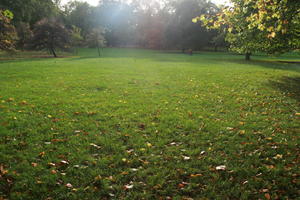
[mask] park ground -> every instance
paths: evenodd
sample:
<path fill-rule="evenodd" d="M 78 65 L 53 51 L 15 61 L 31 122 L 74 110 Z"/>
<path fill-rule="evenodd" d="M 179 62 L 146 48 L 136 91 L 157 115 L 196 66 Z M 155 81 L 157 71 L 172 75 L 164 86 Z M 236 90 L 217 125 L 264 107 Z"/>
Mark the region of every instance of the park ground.
<path fill-rule="evenodd" d="M 54 59 L 27 55 L 23 58 L 0 59 L 0 199 L 165 199 L 297 199 L 300 195 L 299 166 L 300 162 L 300 64 L 287 62 L 300 60 L 294 54 L 278 58 L 262 56 L 253 56 L 253 61 L 245 62 L 243 56 L 224 53 L 199 52 L 191 56 L 174 52 L 163 52 L 147 50 L 121 49 L 106 49 L 102 50 L 102 57 L 97 57 L 97 51 L 93 49 L 80 49 L 78 55 Z"/>

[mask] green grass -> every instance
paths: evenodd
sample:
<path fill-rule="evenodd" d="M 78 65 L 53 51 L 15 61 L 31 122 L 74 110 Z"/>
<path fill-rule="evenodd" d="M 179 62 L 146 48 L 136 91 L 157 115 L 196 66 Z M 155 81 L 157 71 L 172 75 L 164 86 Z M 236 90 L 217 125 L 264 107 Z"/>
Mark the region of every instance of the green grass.
<path fill-rule="evenodd" d="M 98 58 L 96 50 L 82 49 L 78 56 L 63 58 L 27 58 L 0 62 L 0 199 L 100 199 L 269 199 L 297 199 L 300 194 L 299 169 L 300 151 L 299 147 L 300 121 L 300 65 L 274 62 L 274 58 L 254 57 L 255 61 L 245 62 L 242 56 L 219 53 L 209 53 L 201 52 L 192 56 L 179 54 L 146 50 L 120 49 L 105 49 L 102 58 Z M 226 165 L 226 170 L 215 170 L 219 165 Z"/>

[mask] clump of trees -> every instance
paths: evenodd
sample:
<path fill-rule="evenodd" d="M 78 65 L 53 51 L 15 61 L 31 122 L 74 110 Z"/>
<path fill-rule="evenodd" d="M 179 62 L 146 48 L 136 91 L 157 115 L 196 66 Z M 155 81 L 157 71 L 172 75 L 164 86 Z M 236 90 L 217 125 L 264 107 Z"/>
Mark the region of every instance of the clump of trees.
<path fill-rule="evenodd" d="M 61 5 L 59 0 L 2 0 L 0 3 L 0 8 L 7 9 L 14 13 L 14 18 L 8 19 L 12 29 L 17 33 L 19 39 L 14 39 L 14 47 L 22 50 L 30 48 L 33 49 L 46 49 L 53 54 L 54 58 L 57 54 L 56 49 L 61 49 L 65 50 L 67 47 L 76 49 L 79 47 L 97 47 L 100 56 L 100 48 L 104 46 L 121 47 L 138 47 L 156 49 L 187 49 L 200 50 L 207 47 L 213 47 L 214 45 L 211 41 L 218 35 L 217 31 L 209 31 L 191 22 L 191 19 L 199 14 L 215 13 L 219 10 L 217 6 L 205 0 L 154 0 L 150 1 L 142 0 L 135 0 L 131 1 L 121 0 L 100 0 L 98 6 L 92 6 L 85 2 L 75 0 L 71 1 L 66 5 Z M 1 32 L 9 33 L 1 28 Z"/>
<path fill-rule="evenodd" d="M 232 0 L 232 6 L 220 7 L 206 0 L 110 0 L 100 0 L 98 6 L 92 6 L 85 2 L 74 0 L 65 5 L 61 5 L 59 0 L 2 0 L 0 4 L 1 14 L 0 19 L 1 49 L 12 49 L 16 48 L 23 49 L 29 48 L 38 49 L 46 49 L 57 57 L 57 49 L 85 47 L 97 47 L 99 56 L 101 47 L 105 45 L 115 47 L 137 47 L 159 49 L 201 50 L 208 47 L 216 50 L 220 47 L 226 48 L 230 43 L 230 49 L 246 55 L 246 59 L 250 59 L 251 54 L 258 51 L 272 54 L 281 53 L 299 48 L 300 6 L 300 1 L 280 0 Z M 196 24 L 200 20 L 203 26 Z"/>
<path fill-rule="evenodd" d="M 245 54 L 246 61 L 250 59 L 250 55 L 255 52 L 265 52 L 269 54 L 277 54 L 286 52 L 300 48 L 300 42 L 299 38 L 300 34 L 300 1 L 280 0 L 271 0 L 267 1 L 263 0 L 232 0 L 232 5 L 224 8 L 217 14 L 213 13 L 203 14 L 200 16 L 193 19 L 194 22 L 200 21 L 209 29 L 218 29 L 223 31 L 226 35 L 226 39 L 230 44 L 231 49 L 236 52 Z"/>

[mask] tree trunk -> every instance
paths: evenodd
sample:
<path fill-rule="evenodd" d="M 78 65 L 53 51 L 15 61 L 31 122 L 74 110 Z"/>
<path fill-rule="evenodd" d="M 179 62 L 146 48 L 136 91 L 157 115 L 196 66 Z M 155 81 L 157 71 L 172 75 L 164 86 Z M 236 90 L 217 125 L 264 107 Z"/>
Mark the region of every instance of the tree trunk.
<path fill-rule="evenodd" d="M 248 61 L 250 60 L 251 53 L 248 53 L 248 51 L 245 55 L 245 60 Z"/>
<path fill-rule="evenodd" d="M 101 53 L 100 50 L 99 45 L 97 45 L 98 53 L 99 57 L 101 57 Z"/>
<path fill-rule="evenodd" d="M 56 59 L 57 56 L 55 52 L 54 48 L 50 48 L 50 51 Z"/>

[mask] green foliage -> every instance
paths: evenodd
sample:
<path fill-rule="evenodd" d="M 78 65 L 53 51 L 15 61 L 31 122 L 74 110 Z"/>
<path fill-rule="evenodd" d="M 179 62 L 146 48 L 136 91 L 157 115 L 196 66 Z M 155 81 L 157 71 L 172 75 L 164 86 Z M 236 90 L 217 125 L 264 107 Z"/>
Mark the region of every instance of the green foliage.
<path fill-rule="evenodd" d="M 11 23 L 11 21 L 13 18 L 13 13 L 8 10 L 3 11 L 3 10 L 0 9 L 0 50 L 10 51 L 14 51 L 15 49 L 15 45 L 17 38 L 17 34 L 15 28 Z"/>
<path fill-rule="evenodd" d="M 10 10 L 5 10 L 2 12 L 4 16 L 11 20 L 12 18 L 13 20 L 14 15 L 13 14 Z"/>
<path fill-rule="evenodd" d="M 95 47 L 103 47 L 105 46 L 105 42 L 106 42 L 104 37 L 105 31 L 103 28 L 97 28 L 93 29 L 87 36 L 86 41 L 87 46 L 90 47 L 94 48 Z"/>
<path fill-rule="evenodd" d="M 22 23 L 20 22 L 28 23 L 31 25 L 33 25 L 38 21 L 44 18 L 53 16 L 60 12 L 59 11 L 59 10 L 52 0 L 1 0 L 0 3 L 0 8 L 8 9 L 12 11 L 14 13 L 14 17 L 13 22 L 15 24 Z"/>
<path fill-rule="evenodd" d="M 208 31 L 203 27 L 197 25 L 192 22 L 192 19 L 196 16 L 200 14 L 212 13 L 216 13 L 218 11 L 218 7 L 214 4 L 210 2 L 201 0 L 186 0 L 184 1 L 174 1 L 173 10 L 174 8 L 174 13 L 171 18 L 166 31 L 167 33 L 165 36 L 167 46 L 171 47 L 175 45 L 180 49 L 190 49 L 199 50 L 209 45 L 213 38 L 217 35 L 215 31 L 211 31 L 213 30 Z"/>
<path fill-rule="evenodd" d="M 21 22 L 16 25 L 16 29 L 18 34 L 18 37 L 17 46 L 23 50 L 28 46 L 28 41 L 32 41 L 31 40 L 33 36 L 33 33 L 31 29 L 30 30 L 30 25 L 27 23 Z"/>
<path fill-rule="evenodd" d="M 88 4 L 89 3 L 76 1 L 71 1 L 64 7 L 64 11 L 66 18 L 66 23 L 77 27 L 81 30 L 81 35 L 84 37 L 88 34 L 95 25 L 92 21 L 96 18 L 95 13 L 93 13 L 93 7 Z"/>
<path fill-rule="evenodd" d="M 222 53 L 212 53 L 202 52 L 193 56 L 145 50 L 106 48 L 103 53 L 103 58 L 98 58 L 94 49 L 80 49 L 78 57 L 55 59 L 22 59 L 6 61 L 0 60 L 0 198 L 13 200 L 26 199 L 126 199 L 130 200 L 151 199 L 264 199 L 269 196 L 273 199 L 297 199 L 299 195 L 299 140 L 300 94 L 299 89 L 300 66 L 269 61 L 269 57 L 259 56 L 254 58 L 265 60 L 247 63 L 241 61 L 241 56 Z M 292 56 L 284 59 L 298 59 Z"/>
<path fill-rule="evenodd" d="M 73 25 L 72 27 L 71 34 L 71 43 L 73 47 L 79 47 L 83 45 L 83 41 L 84 41 L 83 37 L 81 33 L 81 29 Z"/>
<path fill-rule="evenodd" d="M 300 5 L 300 1 L 290 1 L 286 0 L 282 1 L 274 0 L 275 1 L 253 0 L 232 0 L 232 6 L 223 8 L 222 12 L 216 15 L 209 14 L 198 17 L 193 20 L 195 22 L 199 20 L 203 22 L 203 24 L 209 28 L 215 28 L 226 27 L 227 35 L 226 39 L 231 45 L 232 50 L 242 53 L 249 53 L 259 51 L 272 54 L 277 53 L 281 53 L 297 49 L 300 47 L 299 37 L 300 35 L 300 28 L 299 24 L 300 14 L 299 9 Z"/>

